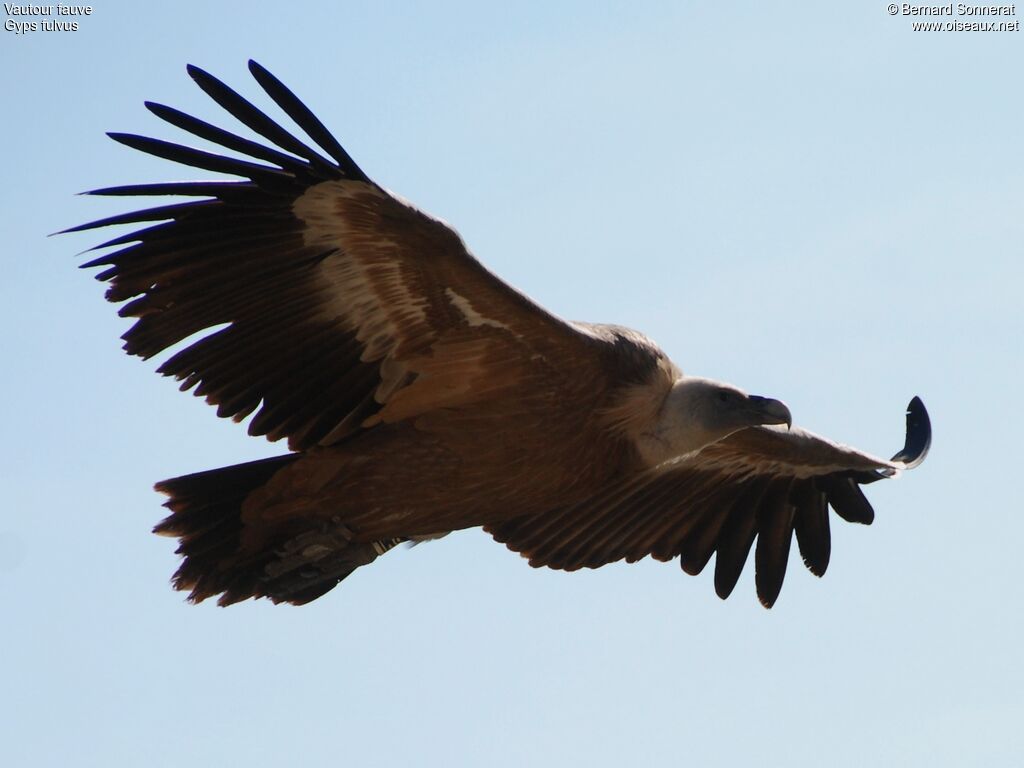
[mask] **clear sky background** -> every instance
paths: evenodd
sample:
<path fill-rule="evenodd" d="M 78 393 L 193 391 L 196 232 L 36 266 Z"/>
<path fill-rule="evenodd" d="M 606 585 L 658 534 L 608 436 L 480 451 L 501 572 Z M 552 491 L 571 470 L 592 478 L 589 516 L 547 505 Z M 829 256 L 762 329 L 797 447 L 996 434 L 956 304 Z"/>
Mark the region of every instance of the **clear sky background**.
<path fill-rule="evenodd" d="M 0 763 L 5 766 L 560 765 L 1024 765 L 1024 583 L 1021 475 L 1024 194 L 1024 33 L 912 32 L 910 18 L 888 15 L 885 3 L 381 3 L 95 3 L 77 32 L 0 33 L 3 246 L 0 504 Z M 126 209 L 123 202 L 73 196 L 101 185 L 195 177 L 197 172 L 133 152 L 103 137 L 108 129 L 181 137 L 141 107 L 150 98 L 235 128 L 184 74 L 185 63 L 198 63 L 251 97 L 260 95 L 244 66 L 250 56 L 267 66 L 307 101 L 373 178 L 455 225 L 491 269 L 564 317 L 627 324 L 654 337 L 684 369 L 787 400 L 799 425 L 887 456 L 902 446 L 906 401 L 922 395 L 934 422 L 933 453 L 919 470 L 869 489 L 878 517 L 870 529 L 833 521 L 833 563 L 822 581 L 803 570 L 795 550 L 779 603 L 768 612 L 755 599 L 751 563 L 728 603 L 714 596 L 710 570 L 691 579 L 673 563 L 645 562 L 571 574 L 535 569 L 477 530 L 388 555 L 309 607 L 189 605 L 167 585 L 176 564 L 172 542 L 148 533 L 163 511 L 154 480 L 283 452 L 245 432 L 120 350 L 121 321 L 74 254 L 100 241 L 96 233 L 47 239 L 46 233 Z"/>

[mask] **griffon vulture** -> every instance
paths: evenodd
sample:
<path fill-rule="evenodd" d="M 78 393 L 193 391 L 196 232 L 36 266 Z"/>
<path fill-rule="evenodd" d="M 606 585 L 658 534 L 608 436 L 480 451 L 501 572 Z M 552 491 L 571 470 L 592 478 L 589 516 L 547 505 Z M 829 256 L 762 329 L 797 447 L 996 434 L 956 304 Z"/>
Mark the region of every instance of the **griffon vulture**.
<path fill-rule="evenodd" d="M 569 570 L 652 556 L 697 575 L 715 554 L 714 585 L 722 599 L 731 593 L 755 541 L 756 590 L 763 605 L 771 607 L 780 592 L 794 535 L 806 566 L 820 577 L 830 557 L 829 505 L 846 521 L 869 524 L 874 512 L 859 487 L 921 463 L 930 443 L 930 422 L 919 398 L 908 405 L 906 447 L 887 461 L 793 427 L 787 405 L 713 380 L 685 375 L 650 339 L 624 327 L 564 321 L 495 277 L 473 257 L 454 230 L 373 183 L 306 106 L 264 67 L 249 62 L 255 80 L 319 149 L 294 136 L 223 83 L 194 66 L 187 71 L 204 92 L 269 144 L 252 141 L 158 103 L 145 105 L 158 117 L 247 160 L 131 134 L 109 133 L 116 142 L 159 157 L 238 179 L 130 185 L 93 190 L 97 196 L 186 196 L 189 200 L 95 221 L 68 231 L 147 222 L 143 228 L 107 241 L 92 262 L 122 316 L 138 318 L 123 337 L 127 353 L 147 359 L 198 333 L 215 329 L 175 353 L 158 368 L 238 422 L 251 415 L 249 434 L 288 440 L 289 454 L 161 481 L 171 513 L 154 531 L 179 539 L 183 561 L 172 582 L 195 602 L 218 594 L 222 606 L 252 597 L 303 605 L 402 542 L 417 542 L 478 525 L 534 565 Z"/>

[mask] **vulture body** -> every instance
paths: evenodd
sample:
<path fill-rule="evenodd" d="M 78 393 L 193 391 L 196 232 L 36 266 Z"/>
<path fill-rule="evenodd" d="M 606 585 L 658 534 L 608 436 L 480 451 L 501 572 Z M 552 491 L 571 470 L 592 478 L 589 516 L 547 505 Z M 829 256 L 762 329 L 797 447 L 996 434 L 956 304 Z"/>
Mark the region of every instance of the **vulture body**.
<path fill-rule="evenodd" d="M 781 587 L 794 534 L 807 568 L 823 575 L 830 556 L 829 506 L 847 521 L 870 524 L 874 513 L 859 487 L 921 463 L 931 442 L 927 412 L 916 397 L 907 409 L 907 445 L 888 462 L 793 427 L 785 404 L 709 380 L 684 375 L 651 340 L 626 328 L 563 321 L 498 279 L 472 257 L 455 231 L 374 184 L 302 102 L 267 70 L 250 61 L 250 71 L 268 95 L 319 147 L 315 150 L 212 76 L 192 66 L 188 71 L 199 86 L 233 116 L 275 146 L 249 140 L 164 105 L 146 103 L 158 117 L 247 160 L 135 135 L 110 134 L 116 141 L 147 153 L 242 180 L 180 182 L 104 188 L 90 194 L 128 196 L 183 196 L 193 199 L 93 222 L 67 231 L 145 222 L 145 227 L 97 246 L 104 254 L 83 266 L 104 268 L 97 278 L 110 283 L 107 297 L 137 321 L 124 336 L 126 352 L 146 359 L 205 331 L 158 368 L 238 422 L 251 415 L 249 434 L 288 440 L 290 454 L 161 481 L 171 514 L 154 530 L 178 538 L 183 561 L 173 581 L 195 601 L 218 595 L 222 605 L 257 596 L 297 604 L 313 600 L 399 543 L 425 540 L 478 525 L 535 565 L 569 570 L 646 557 L 679 561 L 684 571 L 696 575 L 715 554 L 715 590 L 724 599 L 732 591 L 755 540 L 756 586 L 761 602 L 771 607 Z"/>

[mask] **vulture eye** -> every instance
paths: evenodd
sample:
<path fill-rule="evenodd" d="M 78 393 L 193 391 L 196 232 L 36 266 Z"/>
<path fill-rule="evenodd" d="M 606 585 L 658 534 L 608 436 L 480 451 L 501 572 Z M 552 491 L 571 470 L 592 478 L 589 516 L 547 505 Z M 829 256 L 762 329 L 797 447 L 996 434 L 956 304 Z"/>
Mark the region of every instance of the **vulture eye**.
<path fill-rule="evenodd" d="M 723 403 L 728 401 L 729 397 L 728 393 L 724 392 L 720 392 L 718 395 L 718 399 Z"/>

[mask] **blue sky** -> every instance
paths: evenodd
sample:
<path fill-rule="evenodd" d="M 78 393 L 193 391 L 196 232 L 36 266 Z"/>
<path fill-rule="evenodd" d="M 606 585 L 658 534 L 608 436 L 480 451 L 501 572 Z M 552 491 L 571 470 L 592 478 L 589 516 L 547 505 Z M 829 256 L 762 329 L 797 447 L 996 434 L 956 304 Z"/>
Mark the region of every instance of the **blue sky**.
<path fill-rule="evenodd" d="M 181 3 L 148 6 L 100 0 L 78 31 L 0 35 L 4 89 L 3 278 L 3 506 L 0 510 L 0 763 L 13 766 L 347 765 L 618 765 L 670 761 L 699 765 L 1020 765 L 1024 758 L 1022 503 L 1012 487 L 1020 472 L 1024 167 L 1021 33 L 916 33 L 882 3 L 522 3 L 502 8 L 472 2 L 307 4 Z M 126 326 L 74 255 L 99 241 L 93 234 L 47 238 L 46 233 L 125 209 L 122 203 L 73 196 L 100 185 L 192 177 L 193 172 L 118 146 L 102 134 L 115 129 L 179 138 L 141 107 L 150 98 L 233 127 L 184 74 L 185 63 L 197 63 L 254 98 L 259 90 L 244 68 L 249 56 L 266 65 L 307 101 L 371 177 L 455 225 L 491 269 L 564 317 L 626 324 L 650 334 L 684 369 L 787 400 L 799 425 L 886 456 L 902 446 L 904 405 L 919 393 L 936 428 L 932 454 L 920 470 L 869 489 L 878 517 L 870 529 L 834 523 L 830 572 L 820 581 L 800 567 L 795 551 L 780 601 L 770 613 L 758 606 L 749 567 L 728 603 L 714 596 L 710 572 L 691 579 L 674 564 L 647 562 L 573 574 L 534 569 L 477 530 L 388 555 L 309 607 L 188 605 L 166 583 L 176 564 L 172 542 L 148 534 L 162 512 L 154 480 L 282 452 L 283 447 L 252 438 L 118 348 Z"/>

